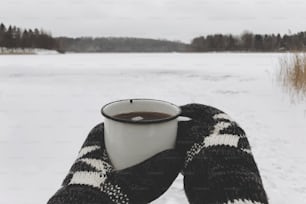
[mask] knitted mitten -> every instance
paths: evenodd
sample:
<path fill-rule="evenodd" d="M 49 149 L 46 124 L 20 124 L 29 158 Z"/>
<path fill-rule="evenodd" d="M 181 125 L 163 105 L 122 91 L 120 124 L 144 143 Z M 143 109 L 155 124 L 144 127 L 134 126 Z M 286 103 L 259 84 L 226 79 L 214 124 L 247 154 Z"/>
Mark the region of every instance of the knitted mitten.
<path fill-rule="evenodd" d="M 215 108 L 199 104 L 188 104 L 181 107 L 183 116 L 191 118 L 190 121 L 179 122 L 177 148 L 185 158 L 185 162 L 183 171 L 184 179 L 184 188 L 190 204 L 219 204 L 223 203 L 230 204 L 268 204 L 267 198 L 260 175 L 252 154 L 248 140 L 243 129 L 226 114 Z"/>
<path fill-rule="evenodd" d="M 167 150 L 156 155 L 141 163 L 123 170 L 115 171 L 110 162 L 105 149 L 104 140 L 104 125 L 101 123 L 92 129 L 84 143 L 75 162 L 72 166 L 69 173 L 63 181 L 62 186 L 48 202 L 48 204 L 124 204 L 128 203 L 137 204 L 147 203 L 157 198 L 169 188 L 181 169 L 183 164 L 183 160 L 175 150 Z"/>

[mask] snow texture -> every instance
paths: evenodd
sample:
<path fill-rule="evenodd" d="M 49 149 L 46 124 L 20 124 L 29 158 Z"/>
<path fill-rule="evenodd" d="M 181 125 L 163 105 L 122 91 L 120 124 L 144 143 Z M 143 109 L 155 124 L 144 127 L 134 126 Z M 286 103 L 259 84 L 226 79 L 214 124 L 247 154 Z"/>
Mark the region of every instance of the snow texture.
<path fill-rule="evenodd" d="M 271 204 L 305 203 L 306 197 L 306 149 L 306 107 L 304 102 L 292 104 L 288 95 L 280 88 L 275 79 L 280 54 L 262 53 L 251 54 L 243 53 L 226 53 L 186 54 L 173 53 L 163 54 L 135 54 L 76 54 L 54 55 L 8 55 L 0 56 L 0 199 L 0 203 L 38 204 L 45 203 L 58 188 L 78 154 L 80 148 L 91 128 L 103 120 L 100 109 L 104 104 L 115 100 L 130 98 L 152 98 L 165 100 L 180 105 L 195 102 L 214 106 L 226 112 L 245 129 L 264 182 Z M 188 203 L 183 190 L 183 179 L 180 175 L 169 190 L 153 204 L 163 204 Z"/>

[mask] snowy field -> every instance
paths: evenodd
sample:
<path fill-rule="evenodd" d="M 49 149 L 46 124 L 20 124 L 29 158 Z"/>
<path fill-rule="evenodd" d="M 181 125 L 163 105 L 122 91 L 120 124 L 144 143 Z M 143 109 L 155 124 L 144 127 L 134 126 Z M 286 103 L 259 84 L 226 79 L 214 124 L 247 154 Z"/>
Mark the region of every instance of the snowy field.
<path fill-rule="evenodd" d="M 228 113 L 244 128 L 247 133 L 269 197 L 271 204 L 305 203 L 306 197 L 306 102 L 291 103 L 290 99 L 277 84 L 275 76 L 279 54 L 232 54 L 228 53 L 184 54 L 168 53 L 170 54 L 74 54 L 56 55 L 0 56 L 0 204 L 43 204 L 56 191 L 74 161 L 82 143 L 92 127 L 103 120 L 99 110 L 104 104 L 114 100 L 129 98 L 153 98 L 165 100 L 181 105 L 194 102 L 211 105 L 221 109 Z M 168 192 L 153 203 L 155 204 L 188 203 L 183 191 L 182 176 L 179 176 Z"/>

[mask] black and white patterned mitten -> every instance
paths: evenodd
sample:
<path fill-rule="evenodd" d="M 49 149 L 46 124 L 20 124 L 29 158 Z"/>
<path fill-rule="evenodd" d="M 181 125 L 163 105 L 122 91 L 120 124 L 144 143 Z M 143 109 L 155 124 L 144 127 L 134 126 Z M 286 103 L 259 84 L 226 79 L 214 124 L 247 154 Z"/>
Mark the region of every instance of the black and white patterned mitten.
<path fill-rule="evenodd" d="M 63 182 L 62 186 L 48 202 L 48 204 L 125 204 L 129 203 L 134 204 L 143 204 L 148 203 L 162 195 L 170 186 L 177 176 L 181 169 L 183 164 L 183 160 L 175 150 L 167 150 L 156 155 L 141 163 L 123 170 L 114 171 L 106 152 L 104 142 L 104 125 L 101 123 L 92 129 L 85 141 L 81 149 L 77 158 Z"/>
<path fill-rule="evenodd" d="M 243 129 L 225 113 L 215 108 L 199 104 L 188 104 L 181 107 L 183 116 L 191 118 L 190 121 L 179 122 L 177 146 L 182 155 L 186 158 L 183 171 L 184 177 L 184 188 L 190 204 L 219 204 L 223 203 L 230 204 L 268 204 L 267 198 L 258 169 L 251 151 L 248 140 Z"/>

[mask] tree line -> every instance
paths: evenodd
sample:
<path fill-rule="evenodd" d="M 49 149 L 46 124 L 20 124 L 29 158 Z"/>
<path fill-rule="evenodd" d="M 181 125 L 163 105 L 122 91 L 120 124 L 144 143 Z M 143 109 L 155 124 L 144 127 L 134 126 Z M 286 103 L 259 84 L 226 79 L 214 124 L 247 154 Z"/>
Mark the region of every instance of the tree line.
<path fill-rule="evenodd" d="M 22 29 L 18 27 L 10 25 L 7 28 L 2 22 L 0 25 L 0 47 L 5 47 L 10 49 L 21 48 L 23 49 L 28 48 L 35 48 L 52 49 L 56 49 L 58 48 L 57 41 L 56 39 L 51 36 L 52 35 L 48 33 L 43 30 L 39 30 L 36 28 L 32 30 L 33 29 Z"/>
<path fill-rule="evenodd" d="M 286 34 L 282 35 L 278 34 L 254 34 L 250 32 L 244 32 L 240 35 L 234 36 L 230 34 L 226 35 L 220 34 L 209 35 L 205 36 L 201 36 L 193 39 L 191 43 L 191 50 L 196 52 L 219 51 L 240 51 L 263 52 L 268 52 L 291 51 L 306 51 L 306 32 L 301 32 L 294 34 Z"/>
<path fill-rule="evenodd" d="M 165 40 L 161 40 L 141 38 L 121 37 L 101 37 L 95 38 L 87 37 L 75 38 L 61 37 L 57 39 L 59 46 L 62 50 L 73 52 L 183 52 L 187 51 L 188 45 L 184 43 Z"/>
<path fill-rule="evenodd" d="M 58 50 L 58 51 L 63 52 L 67 51 L 70 52 L 199 52 L 222 51 L 238 51 L 261 52 L 299 51 L 306 51 L 306 32 L 301 32 L 294 34 L 253 34 L 252 32 L 244 31 L 241 35 L 223 34 L 215 34 L 197 37 L 192 40 L 191 43 L 184 43 L 176 41 L 163 40 L 159 39 L 136 38 L 126 37 L 97 37 L 99 38 L 85 37 L 74 38 L 66 37 L 59 37 L 55 38 L 49 33 L 43 30 L 33 29 L 22 29 L 18 27 L 10 25 L 6 27 L 2 22 L 0 25 L 0 48 L 4 47 L 9 49 L 22 48 L 38 48 Z"/>

